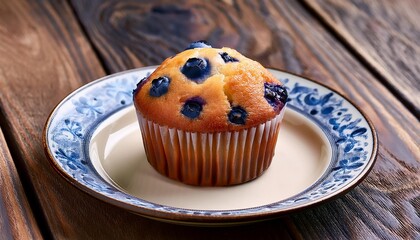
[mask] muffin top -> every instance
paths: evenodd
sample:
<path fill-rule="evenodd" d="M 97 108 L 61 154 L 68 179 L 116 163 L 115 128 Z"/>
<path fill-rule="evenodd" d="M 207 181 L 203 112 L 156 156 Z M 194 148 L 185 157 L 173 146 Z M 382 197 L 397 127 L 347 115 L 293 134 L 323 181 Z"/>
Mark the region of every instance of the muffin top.
<path fill-rule="evenodd" d="M 167 59 L 149 76 L 141 80 L 134 92 L 134 104 L 138 113 L 145 118 L 158 124 L 191 132 L 211 132 L 234 131 L 256 126 L 275 117 L 285 105 L 287 98 L 287 93 L 282 83 L 259 63 L 245 57 L 233 49 L 227 48 L 213 48 L 203 41 L 193 43 L 184 51 L 173 57 Z"/>

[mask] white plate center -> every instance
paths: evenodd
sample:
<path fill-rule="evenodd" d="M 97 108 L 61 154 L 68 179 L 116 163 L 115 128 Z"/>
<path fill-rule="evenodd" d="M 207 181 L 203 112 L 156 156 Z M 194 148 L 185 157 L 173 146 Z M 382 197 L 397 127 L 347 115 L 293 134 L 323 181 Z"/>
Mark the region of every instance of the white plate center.
<path fill-rule="evenodd" d="M 151 167 L 147 161 L 135 112 L 132 106 L 113 115 L 99 125 L 92 137 L 89 148 L 90 157 L 95 168 L 105 180 L 119 189 L 129 194 L 153 203 L 182 208 L 202 210 L 232 210 L 256 207 L 280 201 L 300 193 L 311 186 L 323 175 L 331 160 L 332 151 L 327 138 L 320 128 L 302 115 L 292 110 L 287 109 L 281 128 L 274 158 L 271 165 L 265 173 L 255 180 L 241 185 L 226 187 L 196 187 L 183 184 L 162 176 Z"/>

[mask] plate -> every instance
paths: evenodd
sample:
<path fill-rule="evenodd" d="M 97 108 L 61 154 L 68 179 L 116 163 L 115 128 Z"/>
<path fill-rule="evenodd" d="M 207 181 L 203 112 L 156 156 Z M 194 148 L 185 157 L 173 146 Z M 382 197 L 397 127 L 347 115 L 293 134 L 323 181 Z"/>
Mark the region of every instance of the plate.
<path fill-rule="evenodd" d="M 153 71 L 156 67 L 147 67 L 114 74 L 92 82 L 76 90 L 58 104 L 49 117 L 44 130 L 44 145 L 47 156 L 54 167 L 65 179 L 82 190 L 104 201 L 141 215 L 158 220 L 183 224 L 200 225 L 221 225 L 238 224 L 268 219 L 316 205 L 345 193 L 361 182 L 373 166 L 377 152 L 377 137 L 373 125 L 359 109 L 347 99 L 335 91 L 317 82 L 286 72 L 270 69 L 272 73 L 286 85 L 289 93 L 288 107 L 281 128 L 274 158 L 272 164 L 264 174 L 255 180 L 244 184 L 227 187 L 201 187 L 189 186 L 169 179 L 159 174 L 148 164 L 143 148 L 141 135 L 132 102 L 132 92 L 139 80 Z"/>

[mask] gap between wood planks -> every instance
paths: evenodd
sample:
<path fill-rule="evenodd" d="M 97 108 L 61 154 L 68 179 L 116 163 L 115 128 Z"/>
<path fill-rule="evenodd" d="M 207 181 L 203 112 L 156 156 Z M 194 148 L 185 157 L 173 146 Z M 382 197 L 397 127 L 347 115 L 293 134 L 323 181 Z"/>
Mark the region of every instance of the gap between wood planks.
<path fill-rule="evenodd" d="M 407 97 L 395 88 L 392 85 L 387 79 L 387 78 L 380 73 L 372 64 L 359 53 L 352 45 L 323 18 L 319 12 L 303 0 L 299 0 L 299 2 L 302 6 L 312 17 L 318 21 L 321 26 L 325 28 L 328 33 L 334 38 L 336 39 L 338 43 L 342 44 L 345 49 L 358 61 L 362 63 L 362 64 L 367 70 L 371 74 L 383 84 L 389 92 L 390 91 L 398 99 L 399 99 L 404 106 L 418 119 L 420 119 L 420 109 L 413 104 Z"/>
<path fill-rule="evenodd" d="M 74 17 L 74 18 L 78 24 L 80 29 L 88 43 L 91 47 L 92 48 L 96 58 L 97 58 L 106 75 L 109 75 L 113 73 L 110 69 L 106 63 L 105 58 L 102 57 L 100 53 L 100 51 L 97 47 L 93 42 L 93 41 L 88 33 L 87 29 L 86 28 L 80 19 L 71 1 L 69 1 L 68 4 L 72 14 Z"/>
<path fill-rule="evenodd" d="M 37 223 L 42 236 L 46 239 L 53 239 L 53 236 L 49 228 L 45 217 L 42 210 L 41 205 L 38 198 L 34 187 L 24 165 L 22 163 L 23 160 L 16 161 L 16 159 L 23 159 L 20 153 L 18 145 L 14 139 L 10 130 L 11 128 L 7 123 L 6 119 L 6 115 L 3 109 L 2 103 L 0 101 L 0 127 L 3 131 L 6 146 L 9 150 L 12 158 L 15 165 L 18 176 L 22 184 L 25 196 L 27 198 L 30 208 Z"/>

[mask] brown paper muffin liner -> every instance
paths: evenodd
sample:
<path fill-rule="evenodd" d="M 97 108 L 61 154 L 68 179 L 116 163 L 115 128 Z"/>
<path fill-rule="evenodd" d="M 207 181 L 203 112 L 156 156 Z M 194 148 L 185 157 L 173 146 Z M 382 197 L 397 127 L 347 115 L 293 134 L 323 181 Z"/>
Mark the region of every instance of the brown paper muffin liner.
<path fill-rule="evenodd" d="M 148 161 L 159 173 L 170 178 L 190 185 L 209 186 L 222 186 L 240 184 L 256 178 L 262 174 L 270 165 L 275 152 L 275 148 L 282 119 L 284 114 L 285 108 L 283 108 L 280 113 L 275 118 L 255 127 L 238 131 L 209 133 L 189 132 L 160 125 L 146 119 L 139 113 L 137 113 L 140 127 L 142 134 L 143 142 Z"/>

